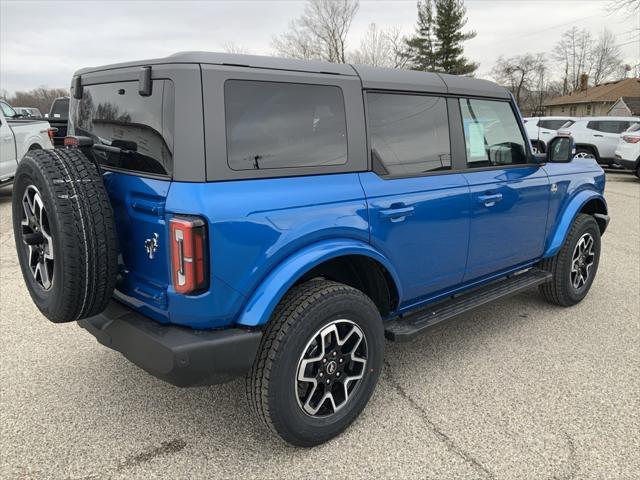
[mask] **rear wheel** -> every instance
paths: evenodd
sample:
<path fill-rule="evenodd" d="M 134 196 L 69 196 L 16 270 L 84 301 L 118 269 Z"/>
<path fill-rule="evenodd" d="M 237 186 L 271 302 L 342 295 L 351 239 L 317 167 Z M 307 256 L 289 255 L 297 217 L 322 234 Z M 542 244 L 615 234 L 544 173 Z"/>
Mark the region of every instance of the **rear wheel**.
<path fill-rule="evenodd" d="M 247 378 L 247 393 L 252 409 L 270 430 L 292 445 L 308 447 L 324 442 L 336 436 L 351 424 L 365 407 L 375 388 L 383 361 L 384 336 L 382 323 L 378 310 L 370 299 L 360 291 L 346 285 L 324 280 L 312 280 L 293 288 L 285 297 L 276 310 L 264 334 L 261 348 L 253 368 Z"/>
<path fill-rule="evenodd" d="M 579 214 L 573 224 L 561 249 L 556 256 L 544 260 L 540 266 L 553 274 L 552 280 L 539 288 L 548 302 L 563 306 L 569 306 L 579 303 L 587 294 L 595 277 L 599 262 L 601 244 L 600 231 L 597 222 L 591 215 Z"/>
<path fill-rule="evenodd" d="M 594 151 L 587 147 L 577 147 L 576 150 L 575 158 L 596 158 Z"/>
<path fill-rule="evenodd" d="M 20 163 L 15 176 L 12 206 L 15 243 L 23 277 L 33 301 L 47 318 L 56 323 L 73 321 L 98 314 L 105 308 L 114 290 L 117 270 L 117 254 L 115 226 L 112 209 L 98 169 L 78 150 L 35 150 L 27 153 Z"/>

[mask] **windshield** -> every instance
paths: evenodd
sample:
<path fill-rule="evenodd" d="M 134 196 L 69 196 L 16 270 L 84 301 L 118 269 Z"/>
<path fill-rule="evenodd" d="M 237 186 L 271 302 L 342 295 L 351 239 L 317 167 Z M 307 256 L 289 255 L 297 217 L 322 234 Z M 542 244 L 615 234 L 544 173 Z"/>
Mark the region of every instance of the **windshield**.
<path fill-rule="evenodd" d="M 2 110 L 3 115 L 7 118 L 13 118 L 17 116 L 18 115 L 17 113 L 11 106 L 4 102 L 0 102 L 0 107 Z"/>

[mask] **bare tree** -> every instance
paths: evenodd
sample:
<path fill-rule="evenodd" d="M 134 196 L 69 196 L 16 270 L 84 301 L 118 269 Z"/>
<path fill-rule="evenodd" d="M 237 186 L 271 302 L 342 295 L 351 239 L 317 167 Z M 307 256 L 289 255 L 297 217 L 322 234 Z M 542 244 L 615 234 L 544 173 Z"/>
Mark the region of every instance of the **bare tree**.
<path fill-rule="evenodd" d="M 500 57 L 499 58 L 492 70 L 492 76 L 501 84 L 508 88 L 514 96 L 517 104 L 522 110 L 531 111 L 539 111 L 544 100 L 545 100 L 547 87 L 549 82 L 547 73 L 548 69 L 543 54 L 535 54 L 527 53 L 522 55 L 508 58 Z"/>
<path fill-rule="evenodd" d="M 243 46 L 238 44 L 234 42 L 223 42 L 222 45 L 223 50 L 225 53 L 240 54 L 248 54 L 250 53 L 248 49 Z"/>
<path fill-rule="evenodd" d="M 407 55 L 403 55 L 405 42 L 404 37 L 401 31 L 397 26 L 386 30 L 380 28 L 375 23 L 371 23 L 368 28 L 364 36 L 361 40 L 359 49 L 355 50 L 352 54 L 348 55 L 350 62 L 360 64 L 375 66 L 394 68 L 401 68 L 407 64 Z"/>
<path fill-rule="evenodd" d="M 616 42 L 616 38 L 614 34 L 605 28 L 600 35 L 596 43 L 591 50 L 590 65 L 591 78 L 593 79 L 594 84 L 598 84 L 615 76 L 619 77 L 623 65 L 621 52 L 620 48 Z"/>
<path fill-rule="evenodd" d="M 580 82 L 580 77 L 582 73 L 591 73 L 588 71 L 590 55 L 592 48 L 592 38 L 590 33 L 586 29 L 580 30 L 575 26 L 572 29 L 565 32 L 553 50 L 553 57 L 562 67 L 563 94 L 567 94 L 574 90 L 578 89 Z"/>
<path fill-rule="evenodd" d="M 279 55 L 296 58 L 307 59 L 318 59 L 336 63 L 346 63 L 346 38 L 352 22 L 359 8 L 359 0 L 308 0 L 302 16 L 290 23 L 289 31 L 273 39 L 272 46 Z"/>
<path fill-rule="evenodd" d="M 17 91 L 13 96 L 5 97 L 8 102 L 13 106 L 20 107 L 31 107 L 38 108 L 43 114 L 49 112 L 51 105 L 56 98 L 70 95 L 69 94 L 69 90 L 62 88 L 49 88 L 42 86 L 29 91 Z"/>
<path fill-rule="evenodd" d="M 522 102 L 525 90 L 529 90 L 537 83 L 536 78 L 543 69 L 544 61 L 541 54 L 535 55 L 531 53 L 524 53 L 526 54 L 510 58 L 500 57 L 491 71 L 491 73 L 498 82 L 508 88 L 513 94 L 518 105 L 522 105 Z"/>
<path fill-rule="evenodd" d="M 385 35 L 386 38 L 391 47 L 392 61 L 391 68 L 403 68 L 407 67 L 408 61 L 408 57 L 406 54 L 406 36 L 399 27 L 395 26 L 386 30 Z"/>
<path fill-rule="evenodd" d="M 610 0 L 609 4 L 608 4 L 607 8 L 611 11 L 617 12 L 618 11 L 623 10 L 629 13 L 636 12 L 640 10 L 640 0 Z"/>

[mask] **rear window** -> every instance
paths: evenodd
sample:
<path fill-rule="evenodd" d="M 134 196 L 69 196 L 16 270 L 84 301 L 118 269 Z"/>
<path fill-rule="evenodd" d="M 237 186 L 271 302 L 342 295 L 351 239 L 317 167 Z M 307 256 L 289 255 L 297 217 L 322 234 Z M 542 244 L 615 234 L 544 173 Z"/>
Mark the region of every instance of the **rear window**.
<path fill-rule="evenodd" d="M 69 109 L 69 98 L 63 99 L 58 99 L 53 102 L 50 113 L 50 116 L 54 118 L 59 118 L 64 120 L 68 119 Z"/>
<path fill-rule="evenodd" d="M 225 100 L 226 134 L 228 165 L 233 170 L 315 167 L 342 165 L 347 162 L 346 116 L 342 90 L 336 86 L 271 82 L 236 80 L 228 80 L 225 84 Z"/>
<path fill-rule="evenodd" d="M 75 135 L 92 137 L 95 144 L 103 148 L 94 148 L 94 153 L 104 167 L 128 171 L 171 176 L 173 164 L 174 83 L 169 80 L 153 80 L 151 96 L 138 95 L 138 81 L 83 86 L 83 98 L 76 103 L 75 124 Z"/>

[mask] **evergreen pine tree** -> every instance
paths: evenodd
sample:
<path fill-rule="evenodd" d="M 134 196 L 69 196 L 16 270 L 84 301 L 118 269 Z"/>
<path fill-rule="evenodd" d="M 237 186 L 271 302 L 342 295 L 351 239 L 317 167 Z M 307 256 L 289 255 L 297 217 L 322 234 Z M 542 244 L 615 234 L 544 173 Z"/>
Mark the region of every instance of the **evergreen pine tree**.
<path fill-rule="evenodd" d="M 406 49 L 405 56 L 411 69 L 425 71 L 434 71 L 436 66 L 434 55 L 434 22 L 432 0 L 419 0 L 417 4 L 418 12 L 418 20 L 416 29 L 416 33 L 413 37 L 406 39 Z"/>
<path fill-rule="evenodd" d="M 462 42 L 473 38 L 477 35 L 474 31 L 463 33 L 462 31 L 467 22 L 463 0 L 418 0 L 418 20 L 415 35 L 406 40 L 406 50 L 404 54 L 410 67 L 415 70 L 443 72 L 460 75 L 470 75 L 478 68 L 478 64 L 469 61 L 463 55 L 463 49 Z"/>
<path fill-rule="evenodd" d="M 463 0 L 435 0 L 436 17 L 435 19 L 434 34 L 436 38 L 434 52 L 436 70 L 457 75 L 472 75 L 478 67 L 477 63 L 470 62 L 463 55 L 463 49 L 462 42 L 476 37 L 476 32 L 472 31 L 464 33 L 462 31 L 467 22 L 466 11 Z"/>

